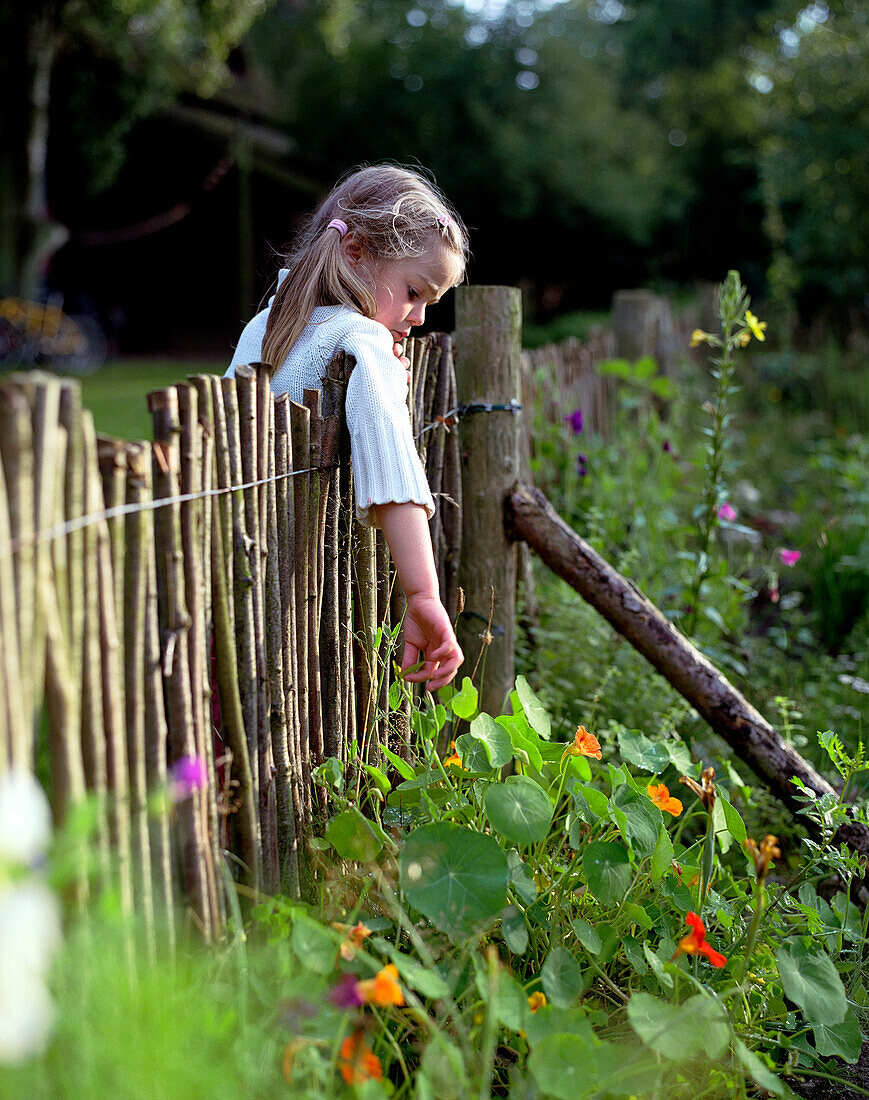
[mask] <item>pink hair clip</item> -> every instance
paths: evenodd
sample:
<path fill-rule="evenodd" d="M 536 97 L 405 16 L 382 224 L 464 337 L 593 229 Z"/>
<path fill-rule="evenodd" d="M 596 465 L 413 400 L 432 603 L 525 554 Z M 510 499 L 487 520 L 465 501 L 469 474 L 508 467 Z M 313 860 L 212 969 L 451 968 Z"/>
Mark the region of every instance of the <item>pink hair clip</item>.
<path fill-rule="evenodd" d="M 343 239 L 348 231 L 348 226 L 342 219 L 334 219 L 328 223 L 327 229 L 335 229 L 339 233 L 339 237 Z"/>
<path fill-rule="evenodd" d="M 449 227 L 450 221 L 450 217 L 446 214 L 442 214 L 438 219 L 438 224 L 445 229 Z"/>

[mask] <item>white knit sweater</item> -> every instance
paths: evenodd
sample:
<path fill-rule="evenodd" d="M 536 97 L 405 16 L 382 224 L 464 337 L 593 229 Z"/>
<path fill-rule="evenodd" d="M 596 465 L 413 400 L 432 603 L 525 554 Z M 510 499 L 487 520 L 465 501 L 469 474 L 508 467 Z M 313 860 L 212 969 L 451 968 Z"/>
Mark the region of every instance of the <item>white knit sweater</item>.
<path fill-rule="evenodd" d="M 287 393 L 292 401 L 302 402 L 303 390 L 320 388 L 326 368 L 339 349 L 354 355 L 356 362 L 346 390 L 346 418 L 350 434 L 357 517 L 362 525 L 376 526 L 376 512 L 369 511 L 374 504 L 411 501 L 424 506 L 430 519 L 434 512 L 433 499 L 413 440 L 407 398 L 407 373 L 393 353 L 393 336 L 386 327 L 345 306 L 316 307 L 306 328 L 272 378 L 271 387 L 275 394 Z M 226 375 L 233 376 L 236 365 L 262 362 L 262 346 L 268 314 L 268 306 L 245 325 Z M 280 272 L 279 285 L 286 273 Z"/>

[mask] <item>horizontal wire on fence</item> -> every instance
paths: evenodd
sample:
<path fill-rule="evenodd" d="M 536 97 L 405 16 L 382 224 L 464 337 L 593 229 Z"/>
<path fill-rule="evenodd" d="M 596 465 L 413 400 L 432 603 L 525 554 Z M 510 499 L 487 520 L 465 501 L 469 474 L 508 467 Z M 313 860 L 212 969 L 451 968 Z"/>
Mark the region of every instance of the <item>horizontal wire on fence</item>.
<path fill-rule="evenodd" d="M 6 557 L 25 547 L 35 546 L 61 537 L 102 521 L 140 512 L 151 511 L 173 504 L 178 504 L 253 488 L 269 483 L 304 474 L 320 472 L 337 468 L 336 463 L 283 473 L 241 484 L 168 497 L 163 497 L 140 503 L 120 505 L 94 513 L 90 513 L 51 527 L 36 531 L 25 538 L 19 537 L 9 540 L 0 547 L 0 557 Z"/>
<path fill-rule="evenodd" d="M 491 403 L 471 403 L 453 408 L 446 413 L 437 417 L 429 424 L 417 433 L 416 439 L 437 427 L 443 427 L 447 432 L 464 416 L 475 413 L 487 413 L 505 411 L 517 414 L 523 409 L 522 404 L 514 399 L 505 404 Z"/>

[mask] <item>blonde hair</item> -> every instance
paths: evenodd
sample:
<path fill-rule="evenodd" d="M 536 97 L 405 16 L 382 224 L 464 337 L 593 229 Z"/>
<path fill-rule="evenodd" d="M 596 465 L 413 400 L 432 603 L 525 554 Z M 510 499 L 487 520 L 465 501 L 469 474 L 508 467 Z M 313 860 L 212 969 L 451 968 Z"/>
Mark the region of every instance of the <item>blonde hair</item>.
<path fill-rule="evenodd" d="M 425 255 L 440 244 L 457 259 L 457 283 L 463 276 L 468 257 L 468 234 L 461 220 L 435 184 L 413 170 L 384 164 L 361 168 L 338 183 L 309 220 L 283 264 L 289 272 L 276 291 L 267 322 L 261 357 L 273 373 L 283 362 L 309 321 L 314 307 L 325 305 L 345 305 L 370 318 L 377 312 L 372 288 L 350 263 L 337 230 L 327 228 L 336 217 L 344 222 L 365 256 L 376 263 Z"/>

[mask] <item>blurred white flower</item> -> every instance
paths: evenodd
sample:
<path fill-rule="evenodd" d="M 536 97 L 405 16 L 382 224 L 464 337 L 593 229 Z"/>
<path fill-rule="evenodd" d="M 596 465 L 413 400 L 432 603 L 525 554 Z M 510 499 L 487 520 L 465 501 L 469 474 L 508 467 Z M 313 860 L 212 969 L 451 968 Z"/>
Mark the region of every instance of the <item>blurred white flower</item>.
<path fill-rule="evenodd" d="M 42 1052 L 45 1048 L 57 1013 L 50 993 L 41 979 L 33 975 L 7 975 L 5 966 L 0 961 L 0 1062 L 19 1063 Z"/>
<path fill-rule="evenodd" d="M 0 1062 L 19 1062 L 40 1053 L 47 1044 L 57 1012 L 46 982 L 48 973 L 61 941 L 61 916 L 59 899 L 33 870 L 47 849 L 51 836 L 51 813 L 44 791 L 34 776 L 25 770 L 15 769 L 0 775 Z"/>
<path fill-rule="evenodd" d="M 41 785 L 29 771 L 21 768 L 14 768 L 0 776 L 0 862 L 10 861 L 19 863 L 30 864 L 44 854 L 50 841 L 52 824 L 49 804 Z"/>
<path fill-rule="evenodd" d="M 32 877 L 0 886 L 0 972 L 14 971 L 19 974 L 45 977 L 61 940 L 61 923 L 59 902 L 53 891 Z M 0 997 L 0 1016 L 4 1011 L 4 1002 Z"/>

